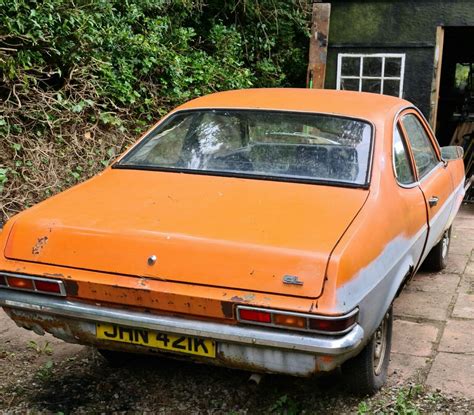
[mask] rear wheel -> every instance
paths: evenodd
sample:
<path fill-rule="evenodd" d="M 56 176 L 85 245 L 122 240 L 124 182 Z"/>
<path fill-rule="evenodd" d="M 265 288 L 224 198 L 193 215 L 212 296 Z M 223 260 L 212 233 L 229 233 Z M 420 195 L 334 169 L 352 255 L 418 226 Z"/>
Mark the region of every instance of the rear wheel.
<path fill-rule="evenodd" d="M 430 271 L 437 272 L 442 270 L 446 267 L 447 263 L 447 256 L 448 256 L 451 238 L 451 227 L 445 231 L 442 238 L 432 249 L 428 255 L 424 262 L 424 268 Z"/>
<path fill-rule="evenodd" d="M 384 317 L 384 318 L 369 342 L 360 353 L 360 354 L 349 360 L 342 367 L 343 373 L 349 386 L 354 393 L 362 395 L 371 395 L 378 391 L 384 384 L 387 376 L 391 347 L 393 319 L 392 306 Z"/>

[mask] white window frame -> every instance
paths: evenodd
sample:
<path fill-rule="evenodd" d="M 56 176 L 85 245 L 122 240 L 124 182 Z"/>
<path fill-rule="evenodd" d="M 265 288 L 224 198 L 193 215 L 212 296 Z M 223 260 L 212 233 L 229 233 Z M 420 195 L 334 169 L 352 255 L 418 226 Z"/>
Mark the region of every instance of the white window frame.
<path fill-rule="evenodd" d="M 338 55 L 337 70 L 337 83 L 336 88 L 340 91 L 343 78 L 344 79 L 355 79 L 359 81 L 359 91 L 362 91 L 362 80 L 369 79 L 381 81 L 381 94 L 383 94 L 384 88 L 384 80 L 399 80 L 399 98 L 403 97 L 404 76 L 405 70 L 405 60 L 406 54 L 402 53 L 398 54 L 392 53 L 360 54 L 340 53 Z M 382 58 L 382 70 L 380 76 L 363 76 L 363 70 L 364 58 L 368 57 L 375 57 Z M 360 58 L 359 76 L 341 76 L 342 66 L 342 59 L 346 57 L 355 58 Z M 398 77 L 385 76 L 385 58 L 400 58 L 401 60 L 400 76 Z"/>

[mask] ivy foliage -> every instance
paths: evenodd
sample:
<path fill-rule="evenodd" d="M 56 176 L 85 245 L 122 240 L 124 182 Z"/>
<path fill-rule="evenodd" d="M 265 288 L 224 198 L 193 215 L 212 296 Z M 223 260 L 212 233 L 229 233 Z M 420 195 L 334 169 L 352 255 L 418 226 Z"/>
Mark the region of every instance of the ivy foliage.
<path fill-rule="evenodd" d="M 4 98 L 13 82 L 25 87 L 31 84 L 60 91 L 66 77 L 72 79 L 85 71 L 97 92 L 100 103 L 131 107 L 140 115 L 155 112 L 158 108 L 174 106 L 190 98 L 218 90 L 250 87 L 303 85 L 306 66 L 309 2 L 298 3 L 279 0 L 247 0 L 231 2 L 214 0 L 204 2 L 185 0 L 0 0 L 0 71 L 4 84 L 1 92 Z M 74 110 L 79 111 L 96 103 L 84 100 Z"/>
<path fill-rule="evenodd" d="M 194 97 L 216 91 L 249 87 L 304 86 L 306 68 L 311 0 L 305 0 L 92 0 L 0 0 L 0 194 L 0 210 L 7 216 L 99 171 L 127 146 L 146 127 L 173 107 Z"/>

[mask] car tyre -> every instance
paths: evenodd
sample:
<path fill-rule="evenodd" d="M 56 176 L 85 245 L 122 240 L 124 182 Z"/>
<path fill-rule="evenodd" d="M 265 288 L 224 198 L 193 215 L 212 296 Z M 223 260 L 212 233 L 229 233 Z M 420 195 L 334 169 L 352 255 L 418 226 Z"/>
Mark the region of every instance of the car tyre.
<path fill-rule="evenodd" d="M 373 335 L 369 342 L 358 355 L 344 363 L 342 369 L 347 383 L 353 393 L 359 395 L 372 395 L 380 389 L 384 385 L 387 376 L 390 357 L 392 335 L 393 319 L 392 306 L 385 315 L 381 323 Z"/>
<path fill-rule="evenodd" d="M 424 268 L 429 271 L 435 272 L 439 272 L 445 268 L 447 264 L 447 260 L 451 239 L 451 227 L 445 231 L 442 238 L 431 250 L 424 262 Z"/>

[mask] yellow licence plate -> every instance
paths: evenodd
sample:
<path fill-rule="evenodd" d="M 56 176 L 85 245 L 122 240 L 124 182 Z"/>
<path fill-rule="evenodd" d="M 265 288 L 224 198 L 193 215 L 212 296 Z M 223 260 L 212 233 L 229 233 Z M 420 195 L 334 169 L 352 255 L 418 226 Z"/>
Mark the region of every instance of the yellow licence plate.
<path fill-rule="evenodd" d="M 212 340 L 186 336 L 181 336 L 144 329 L 126 327 L 105 323 L 96 323 L 96 337 L 100 339 L 125 343 L 141 345 L 154 348 L 176 352 L 215 358 L 216 356 L 216 343 Z"/>

